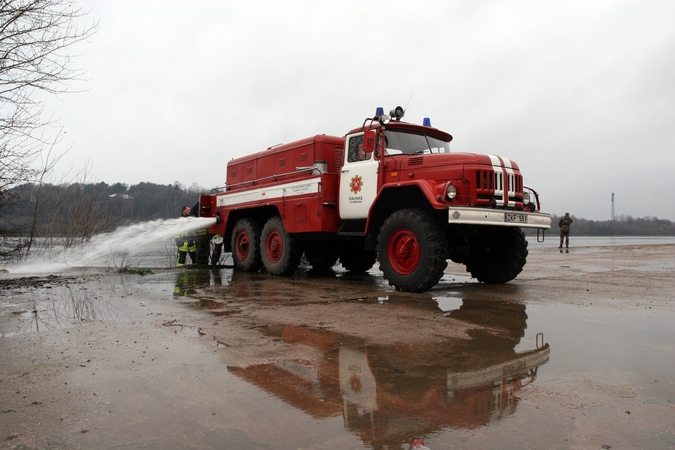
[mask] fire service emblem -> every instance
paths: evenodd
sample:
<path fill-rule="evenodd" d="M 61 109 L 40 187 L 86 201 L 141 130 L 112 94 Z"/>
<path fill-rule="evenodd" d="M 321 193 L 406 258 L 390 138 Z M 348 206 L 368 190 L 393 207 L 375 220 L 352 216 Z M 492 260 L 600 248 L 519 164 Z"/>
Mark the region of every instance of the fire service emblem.
<path fill-rule="evenodd" d="M 361 191 L 362 185 L 362 177 L 361 177 L 357 175 L 351 179 L 350 188 L 351 192 L 355 194 Z"/>

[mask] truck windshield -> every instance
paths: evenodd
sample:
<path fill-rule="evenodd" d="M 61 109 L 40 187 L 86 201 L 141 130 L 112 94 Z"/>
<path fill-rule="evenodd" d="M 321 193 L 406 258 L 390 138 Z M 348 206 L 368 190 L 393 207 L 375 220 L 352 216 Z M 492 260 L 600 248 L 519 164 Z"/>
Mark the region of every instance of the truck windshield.
<path fill-rule="evenodd" d="M 450 153 L 449 142 L 424 134 L 416 134 L 407 132 L 395 131 L 385 131 L 385 145 L 387 154 L 391 155 L 404 154 L 418 154 L 441 153 Z"/>

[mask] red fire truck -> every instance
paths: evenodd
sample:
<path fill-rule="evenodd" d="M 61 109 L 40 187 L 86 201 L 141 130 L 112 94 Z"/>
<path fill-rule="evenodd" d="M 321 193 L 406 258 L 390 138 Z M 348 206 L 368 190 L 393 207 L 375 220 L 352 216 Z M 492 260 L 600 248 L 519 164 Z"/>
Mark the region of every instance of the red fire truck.
<path fill-rule="evenodd" d="M 341 137 L 318 135 L 232 160 L 227 165 L 226 185 L 214 194 L 200 196 L 199 216 L 218 218 L 208 233 L 223 236 L 226 251 L 231 251 L 236 270 L 257 271 L 263 268 L 272 275 L 291 275 L 297 270 L 303 254 L 316 271 L 331 268 L 338 260 L 347 271 L 366 272 L 379 260 L 380 268 L 391 285 L 401 291 L 422 292 L 438 284 L 449 260 L 466 265 L 466 271 L 483 283 L 505 283 L 515 278 L 526 264 L 527 244 L 522 228 L 534 228 L 540 231 L 550 228 L 550 215 L 541 213 L 537 192 L 524 186 L 518 164 L 501 156 L 450 152 L 451 135 L 432 126 L 428 118 L 422 125 L 403 122 L 404 109 L 398 107 L 387 114 L 379 107 L 374 117 L 365 119 L 362 125 Z"/>

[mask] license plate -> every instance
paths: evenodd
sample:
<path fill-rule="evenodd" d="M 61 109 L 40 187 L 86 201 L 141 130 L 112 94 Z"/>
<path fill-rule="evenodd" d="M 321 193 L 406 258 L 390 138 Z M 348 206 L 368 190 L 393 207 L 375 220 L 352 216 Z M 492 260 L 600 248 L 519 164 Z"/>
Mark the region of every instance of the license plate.
<path fill-rule="evenodd" d="M 526 223 L 528 223 L 528 216 L 525 214 L 516 214 L 506 213 L 505 216 L 505 222 Z"/>

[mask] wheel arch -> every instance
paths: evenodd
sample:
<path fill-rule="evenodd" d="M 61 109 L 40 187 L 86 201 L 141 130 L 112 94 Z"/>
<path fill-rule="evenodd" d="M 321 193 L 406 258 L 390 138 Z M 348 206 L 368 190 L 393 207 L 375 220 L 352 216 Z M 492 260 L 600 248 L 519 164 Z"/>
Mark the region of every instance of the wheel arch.
<path fill-rule="evenodd" d="M 236 223 L 243 218 L 252 218 L 257 220 L 264 224 L 271 216 L 280 215 L 278 207 L 269 205 L 256 208 L 252 208 L 232 210 L 228 213 L 226 220 L 226 224 L 224 236 L 224 251 L 231 252 L 232 250 L 231 246 L 232 232 Z"/>
<path fill-rule="evenodd" d="M 376 242 L 376 237 L 383 223 L 393 212 L 404 209 L 411 208 L 419 209 L 430 213 L 447 224 L 447 208 L 439 209 L 435 209 L 431 202 L 436 200 L 428 197 L 434 194 L 423 188 L 421 184 L 412 184 L 404 186 L 395 186 L 387 187 L 381 190 L 372 207 L 369 216 L 366 228 L 368 235 L 367 244 Z"/>

